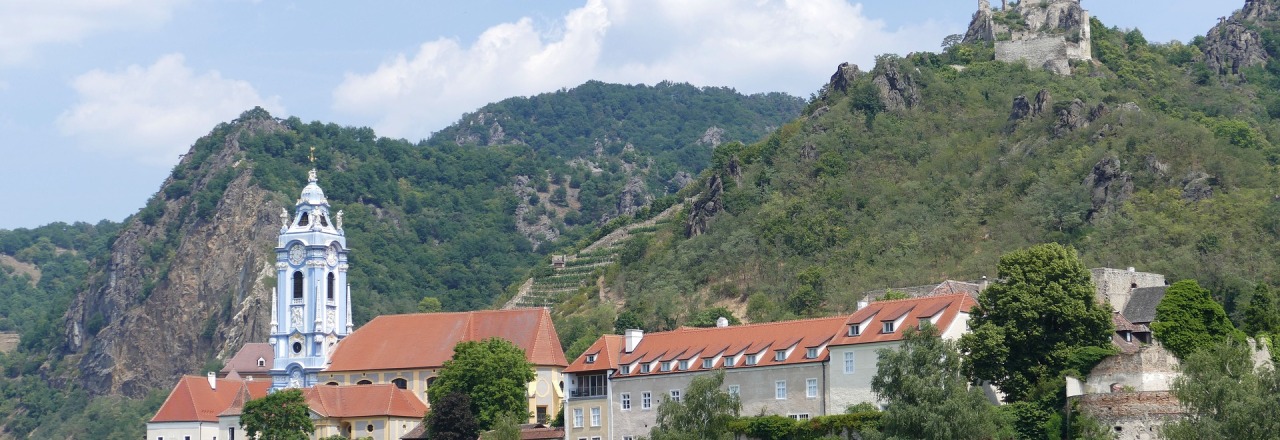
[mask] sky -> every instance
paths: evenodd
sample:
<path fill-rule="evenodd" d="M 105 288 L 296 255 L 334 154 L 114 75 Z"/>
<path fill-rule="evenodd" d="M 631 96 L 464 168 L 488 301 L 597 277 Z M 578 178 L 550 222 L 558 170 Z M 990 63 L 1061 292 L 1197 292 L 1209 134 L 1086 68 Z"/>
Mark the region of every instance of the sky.
<path fill-rule="evenodd" d="M 450 1 L 388 0 L 369 2 L 313 0 L 0 0 L 0 229 L 30 228 L 56 221 L 120 221 L 142 207 L 197 138 L 257 105 L 278 117 L 373 128 L 381 136 L 419 141 L 487 103 L 574 87 L 589 80 L 630 84 L 672 81 L 704 86 L 729 86 L 744 94 L 779 91 L 806 98 L 818 90 L 844 60 L 870 69 L 876 54 L 937 51 L 944 36 L 964 32 L 978 1 L 936 0 L 487 0 Z M 1083 1 L 1085 8 L 1109 26 L 1141 29 L 1150 42 L 1190 41 L 1244 1 L 1157 0 Z"/>

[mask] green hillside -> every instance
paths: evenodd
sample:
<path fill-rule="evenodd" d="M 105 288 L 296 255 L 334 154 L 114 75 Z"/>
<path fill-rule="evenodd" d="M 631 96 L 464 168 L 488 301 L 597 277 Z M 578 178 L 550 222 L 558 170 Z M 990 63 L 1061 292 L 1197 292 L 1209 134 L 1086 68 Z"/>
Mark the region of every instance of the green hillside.
<path fill-rule="evenodd" d="M 1077 247 L 1089 266 L 1129 267 L 1166 274 L 1169 280 L 1193 278 L 1209 288 L 1237 318 L 1255 283 L 1277 283 L 1280 229 L 1276 139 L 1280 134 L 1280 81 L 1275 21 L 1252 22 L 1263 33 L 1270 61 L 1235 73 L 1206 66 L 1204 53 L 1213 42 L 1201 37 L 1190 43 L 1149 44 L 1137 30 L 1123 31 L 1092 21 L 1094 62 L 1075 62 L 1071 77 L 991 60 L 991 45 L 957 44 L 942 52 L 880 57 L 870 73 L 843 68 L 807 107 L 803 115 L 759 143 L 722 145 L 714 151 L 713 166 L 701 175 L 683 219 L 644 244 L 642 257 L 623 264 L 606 277 L 609 294 L 626 298 L 618 319 L 652 330 L 670 329 L 695 319 L 708 307 L 737 307 L 750 321 L 772 320 L 850 310 L 863 291 L 993 275 L 1000 254 L 1036 243 L 1057 242 Z M 885 78 L 906 105 L 893 109 L 877 82 Z M 565 321 L 587 322 L 599 302 L 590 302 Z M 1043 90 L 1049 98 L 1034 115 L 1035 97 Z"/>

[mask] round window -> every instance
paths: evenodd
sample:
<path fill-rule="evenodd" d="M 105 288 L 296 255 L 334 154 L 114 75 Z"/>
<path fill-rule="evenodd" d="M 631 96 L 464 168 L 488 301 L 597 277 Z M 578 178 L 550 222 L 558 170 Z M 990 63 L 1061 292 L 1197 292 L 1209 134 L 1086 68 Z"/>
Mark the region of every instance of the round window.
<path fill-rule="evenodd" d="M 296 353 L 300 353 L 302 350 L 302 344 L 299 342 L 294 342 L 292 346 L 293 352 Z"/>
<path fill-rule="evenodd" d="M 374 427 L 372 424 L 368 424 L 370 425 L 367 425 L 366 429 L 368 432 L 372 432 L 374 431 Z"/>

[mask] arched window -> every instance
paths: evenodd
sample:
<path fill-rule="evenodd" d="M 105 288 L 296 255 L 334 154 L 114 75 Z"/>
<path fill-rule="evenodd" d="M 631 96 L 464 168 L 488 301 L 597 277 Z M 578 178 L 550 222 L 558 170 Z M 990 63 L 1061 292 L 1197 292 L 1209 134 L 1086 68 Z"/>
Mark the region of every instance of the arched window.
<path fill-rule="evenodd" d="M 426 383 L 428 388 L 430 388 L 436 380 L 436 377 L 431 377 L 429 378 L 428 378 Z"/>
<path fill-rule="evenodd" d="M 407 380 L 403 378 L 398 378 L 391 381 L 397 387 L 401 389 L 407 389 Z"/>
<path fill-rule="evenodd" d="M 333 386 L 338 386 L 339 384 L 338 382 L 332 381 L 327 383 L 326 384 L 326 385 Z"/>
<path fill-rule="evenodd" d="M 303 287 L 303 274 L 299 271 L 295 271 L 292 277 L 293 285 L 292 298 L 296 300 L 300 300 L 304 298 Z"/>
<path fill-rule="evenodd" d="M 327 276 L 327 299 L 331 301 L 334 300 L 335 290 L 335 277 L 334 273 L 330 272 Z"/>
<path fill-rule="evenodd" d="M 307 226 L 309 223 L 309 217 L 308 213 L 303 212 L 305 213 L 302 213 L 298 222 L 298 226 Z"/>
<path fill-rule="evenodd" d="M 371 381 L 366 379 L 367 380 L 361 380 L 357 382 L 357 385 L 371 385 L 372 383 Z"/>
<path fill-rule="evenodd" d="M 321 225 L 326 227 L 329 226 L 326 216 L 322 214 L 321 214 L 317 217 L 319 217 L 319 221 Z"/>
<path fill-rule="evenodd" d="M 260 357 L 257 361 L 257 366 L 260 367 L 265 367 L 266 365 L 265 359 Z"/>

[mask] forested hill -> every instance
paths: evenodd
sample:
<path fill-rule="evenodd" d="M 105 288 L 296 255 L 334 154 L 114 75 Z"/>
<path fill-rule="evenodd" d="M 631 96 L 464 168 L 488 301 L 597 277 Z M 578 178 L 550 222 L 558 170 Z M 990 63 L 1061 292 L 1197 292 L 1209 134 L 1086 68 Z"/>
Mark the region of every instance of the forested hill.
<path fill-rule="evenodd" d="M 561 321 L 591 328 L 580 333 L 615 330 L 606 325 L 616 303 L 621 328 L 669 329 L 698 319 L 708 308 L 723 307 L 753 322 L 850 310 L 864 291 L 993 276 L 999 255 L 1034 243 L 1059 242 L 1078 248 L 1087 265 L 1137 269 L 1166 274 L 1170 281 L 1192 277 L 1210 288 L 1237 320 L 1256 283 L 1280 283 L 1280 175 L 1276 174 L 1280 157 L 1280 31 L 1273 1 L 1256 1 L 1209 33 L 1188 43 L 1150 44 L 1138 30 L 1110 29 L 1096 19 L 1091 22 L 1093 61 L 1073 61 L 1070 76 L 993 60 L 992 43 L 954 44 L 942 52 L 882 56 L 869 72 L 843 64 L 801 116 L 759 143 L 724 143 L 714 151 L 713 167 L 701 175 L 682 221 L 623 251 L 622 267 L 606 275 L 606 301 L 574 305 L 574 316 Z M 1257 39 L 1262 45 L 1237 45 L 1232 42 Z"/>
<path fill-rule="evenodd" d="M 143 426 L 137 418 L 147 405 L 113 398 L 85 407 L 89 395 L 114 394 L 138 398 L 167 390 L 178 376 L 215 368 L 244 343 L 265 341 L 271 288 L 275 286 L 274 251 L 280 209 L 291 208 L 313 165 L 334 209 L 343 209 L 351 257 L 351 281 L 357 323 L 381 314 L 413 312 L 427 296 L 448 311 L 488 308 L 545 253 L 592 232 L 592 226 L 638 210 L 678 189 L 681 183 L 705 167 L 712 147 L 726 141 L 754 141 L 799 114 L 804 100 L 779 94 L 744 96 L 731 90 L 666 83 L 655 86 L 593 84 L 529 98 L 515 98 L 466 116 L 457 125 L 419 143 L 379 137 L 371 129 L 277 118 L 257 108 L 215 128 L 195 143 L 144 208 L 121 224 L 80 225 L 0 232 L 0 304 L 20 305 L 29 311 L 0 310 L 0 330 L 19 330 L 22 341 L 17 352 L 1 356 L 0 423 L 8 433 L 22 438 L 35 429 L 38 437 L 108 438 L 99 422 L 90 432 L 84 420 L 114 420 L 124 425 L 116 434 L 135 439 Z M 480 117 L 505 125 L 509 135 L 471 138 L 457 133 Z M 40 301 L 16 298 L 36 288 Z M 38 283 L 20 272 L 45 271 Z"/>

